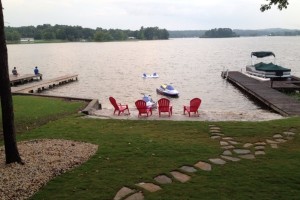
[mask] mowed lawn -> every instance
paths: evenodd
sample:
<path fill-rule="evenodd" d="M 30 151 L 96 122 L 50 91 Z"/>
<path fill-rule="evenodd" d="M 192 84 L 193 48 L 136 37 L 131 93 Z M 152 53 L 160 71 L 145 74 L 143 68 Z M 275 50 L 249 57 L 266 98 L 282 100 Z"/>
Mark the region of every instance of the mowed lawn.
<path fill-rule="evenodd" d="M 72 102 L 34 97 L 35 105 L 30 108 L 31 112 L 27 111 L 28 104 L 34 100 L 26 100 L 33 97 L 14 97 L 15 106 L 16 126 L 18 131 L 17 140 L 26 140 L 44 138 L 56 138 L 83 141 L 99 145 L 98 152 L 88 161 L 82 165 L 52 180 L 31 198 L 35 199 L 113 199 L 117 191 L 124 186 L 143 191 L 146 200 L 160 200 L 236 199 L 299 199 L 300 193 L 300 117 L 264 122 L 209 122 L 124 120 L 105 120 L 86 118 L 76 112 L 85 105 L 79 102 Z M 281 134 L 285 131 L 292 131 L 296 133 L 294 139 L 279 145 L 279 149 L 274 149 L 267 145 L 265 150 L 266 154 L 258 156 L 253 160 L 242 159 L 238 162 L 228 162 L 224 165 L 212 165 L 212 171 L 205 171 L 199 170 L 194 173 L 189 173 L 191 180 L 185 183 L 174 180 L 172 184 L 160 185 L 163 189 L 152 194 L 134 185 L 141 182 L 148 182 L 157 183 L 152 179 L 159 174 L 165 174 L 169 176 L 171 171 L 179 168 L 184 165 L 192 166 L 199 161 L 209 162 L 208 158 L 218 158 L 223 151 L 220 147 L 219 140 L 210 139 L 209 125 L 215 125 L 221 128 L 222 132 L 240 143 L 237 147 L 249 142 L 253 143 L 270 139 L 277 133 Z"/>

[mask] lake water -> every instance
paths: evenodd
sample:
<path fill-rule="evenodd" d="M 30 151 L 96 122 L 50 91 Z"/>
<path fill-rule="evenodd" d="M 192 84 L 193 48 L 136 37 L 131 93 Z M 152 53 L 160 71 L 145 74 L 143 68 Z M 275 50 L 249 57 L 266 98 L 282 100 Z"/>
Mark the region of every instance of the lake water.
<path fill-rule="evenodd" d="M 139 41 L 96 43 L 72 43 L 8 45 L 10 71 L 16 66 L 20 74 L 33 73 L 34 66 L 38 66 L 45 80 L 67 74 L 79 74 L 79 81 L 45 92 L 49 94 L 87 98 L 98 98 L 104 109 L 113 109 L 108 99 L 111 95 L 121 102 L 129 104 L 129 107 L 134 108 L 134 102 L 142 97 L 141 93 L 150 94 L 155 101 L 163 96 L 156 94 L 156 88 L 163 83 L 171 83 L 181 93 L 179 98 L 171 99 L 175 113 L 182 113 L 182 105 L 187 105 L 191 98 L 198 97 L 202 99 L 201 112 L 208 120 L 259 120 L 280 118 L 280 116 L 259 106 L 220 76 L 222 70 L 226 69 L 239 71 L 252 62 L 249 54 L 253 51 L 273 51 L 276 55 L 276 63 L 292 69 L 293 75 L 300 76 L 300 37 L 243 37 L 239 38 L 217 39 L 201 39 L 197 38 L 183 39 L 171 39 L 164 41 Z M 159 73 L 159 79 L 143 79 L 141 74 L 146 73 L 150 74 L 154 72 Z"/>

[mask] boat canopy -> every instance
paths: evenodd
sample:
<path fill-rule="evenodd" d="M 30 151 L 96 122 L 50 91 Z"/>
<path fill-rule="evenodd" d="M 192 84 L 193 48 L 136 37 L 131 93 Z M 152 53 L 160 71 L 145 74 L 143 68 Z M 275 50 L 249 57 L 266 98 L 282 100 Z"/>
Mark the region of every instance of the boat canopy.
<path fill-rule="evenodd" d="M 272 71 L 273 72 L 290 72 L 291 70 L 292 69 L 285 68 L 281 66 L 273 64 L 274 63 L 265 63 L 261 62 L 259 63 L 258 63 L 254 65 L 256 70 L 260 71 L 264 71 L 268 72 Z"/>
<path fill-rule="evenodd" d="M 251 53 L 251 57 L 254 56 L 258 58 L 262 58 L 270 56 L 274 56 L 275 58 L 275 54 L 273 52 L 267 51 L 261 51 L 259 52 L 253 52 Z"/>

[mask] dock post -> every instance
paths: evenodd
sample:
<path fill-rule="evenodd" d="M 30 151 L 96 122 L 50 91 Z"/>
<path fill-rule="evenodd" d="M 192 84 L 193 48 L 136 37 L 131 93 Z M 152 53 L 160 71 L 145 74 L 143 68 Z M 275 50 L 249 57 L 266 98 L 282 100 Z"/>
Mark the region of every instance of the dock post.
<path fill-rule="evenodd" d="M 273 78 L 270 78 L 271 86 L 272 89 L 273 87 Z"/>

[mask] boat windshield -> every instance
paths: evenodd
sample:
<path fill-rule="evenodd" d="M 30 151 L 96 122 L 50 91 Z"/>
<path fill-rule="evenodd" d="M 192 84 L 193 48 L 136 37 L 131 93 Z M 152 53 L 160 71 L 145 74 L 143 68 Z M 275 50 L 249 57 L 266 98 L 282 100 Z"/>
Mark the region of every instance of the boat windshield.
<path fill-rule="evenodd" d="M 166 89 L 170 90 L 174 90 L 173 86 L 169 85 L 167 85 Z"/>

